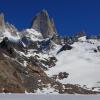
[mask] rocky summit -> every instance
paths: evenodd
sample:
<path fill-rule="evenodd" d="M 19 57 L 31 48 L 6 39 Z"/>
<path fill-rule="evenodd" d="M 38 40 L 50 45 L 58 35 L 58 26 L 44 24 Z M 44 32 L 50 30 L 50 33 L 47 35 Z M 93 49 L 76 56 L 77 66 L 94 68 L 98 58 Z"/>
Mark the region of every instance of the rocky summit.
<path fill-rule="evenodd" d="M 2 12 L 0 15 L 0 30 L 2 30 L 3 31 L 5 27 L 4 16 L 4 14 Z"/>
<path fill-rule="evenodd" d="M 77 33 L 76 36 L 71 36 L 61 37 L 57 32 L 55 27 L 54 22 L 49 16 L 46 10 L 43 10 L 35 16 L 32 23 L 32 27 L 24 30 L 22 31 L 18 31 L 16 27 L 11 24 L 4 21 L 4 15 L 0 14 L 0 93 L 23 93 L 44 94 L 100 94 L 100 81 L 99 77 L 100 73 L 100 40 L 99 38 L 87 38 L 86 34 L 85 34 L 81 32 Z"/>
<path fill-rule="evenodd" d="M 43 37 L 46 38 L 53 36 L 57 34 L 57 31 L 54 23 L 53 18 L 50 18 L 48 12 L 45 10 L 43 10 L 40 12 L 33 18 L 32 23 L 32 28 L 40 32 L 41 34 L 42 32 Z"/>

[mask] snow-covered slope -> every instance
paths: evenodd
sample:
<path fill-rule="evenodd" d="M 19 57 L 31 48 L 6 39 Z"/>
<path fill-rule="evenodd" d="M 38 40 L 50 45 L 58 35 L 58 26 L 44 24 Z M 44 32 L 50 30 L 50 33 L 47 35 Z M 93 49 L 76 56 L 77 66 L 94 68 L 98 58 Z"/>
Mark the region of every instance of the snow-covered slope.
<path fill-rule="evenodd" d="M 20 39 L 20 36 L 18 34 L 15 36 L 14 37 L 8 29 L 5 29 L 2 33 L 1 31 L 0 38 L 0 43 L 3 39 L 3 38 L 7 37 L 12 40 L 16 40 Z"/>
<path fill-rule="evenodd" d="M 73 49 L 71 50 L 69 50 L 63 51 L 57 55 L 56 56 L 56 57 L 58 61 L 57 60 L 56 66 L 51 68 L 47 71 L 45 72 L 49 75 L 48 76 L 52 77 L 53 75 L 57 75 L 61 72 L 65 72 L 69 73 L 69 74 L 68 78 L 65 78 L 61 80 L 57 79 L 60 82 L 64 84 L 69 84 L 67 83 L 74 84 L 78 84 L 85 87 L 85 84 L 87 88 L 100 87 L 100 77 L 99 79 L 100 71 L 100 53 L 99 51 L 95 52 L 94 50 L 97 50 L 97 46 L 100 46 L 100 42 L 96 40 L 87 40 L 85 39 L 87 38 L 83 37 L 81 38 L 80 38 L 78 42 L 76 42 L 72 45 Z"/>
<path fill-rule="evenodd" d="M 20 33 L 21 37 L 24 37 L 25 36 L 29 38 L 34 41 L 37 41 L 43 39 L 42 34 L 39 32 L 33 29 L 28 29 L 24 30 L 22 33 L 21 31 L 21 35 Z"/>
<path fill-rule="evenodd" d="M 21 32 L 16 31 L 15 33 L 11 33 L 11 30 L 9 29 L 4 28 L 6 29 L 0 33 L 0 41 L 2 41 L 4 37 L 8 37 L 10 39 L 15 39 L 13 40 L 21 39 L 23 37 L 27 37 L 31 39 L 32 41 L 36 41 L 43 40 L 42 34 L 41 33 L 36 31 L 37 30 L 31 29 L 27 29 Z M 13 36 L 13 34 L 14 34 L 14 35 Z M 15 36 L 15 34 L 16 34 L 16 35 Z"/>

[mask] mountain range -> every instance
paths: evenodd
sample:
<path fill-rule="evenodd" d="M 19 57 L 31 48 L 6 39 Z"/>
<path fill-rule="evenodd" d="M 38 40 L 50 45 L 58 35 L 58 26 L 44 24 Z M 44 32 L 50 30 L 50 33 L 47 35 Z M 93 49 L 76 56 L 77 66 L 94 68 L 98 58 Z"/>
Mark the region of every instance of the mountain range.
<path fill-rule="evenodd" d="M 43 10 L 38 13 L 33 19 L 31 25 L 31 27 L 24 30 L 20 31 L 13 25 L 9 23 L 6 23 L 4 18 L 4 14 L 0 14 L 0 93 L 24 93 L 45 94 L 99 94 L 100 92 L 100 81 L 99 77 L 100 71 L 100 40 L 99 36 L 89 36 L 88 38 L 84 32 L 81 32 L 77 33 L 73 36 L 66 36 L 64 37 L 60 36 L 56 28 L 53 18 L 50 17 L 47 11 L 43 9 Z"/>

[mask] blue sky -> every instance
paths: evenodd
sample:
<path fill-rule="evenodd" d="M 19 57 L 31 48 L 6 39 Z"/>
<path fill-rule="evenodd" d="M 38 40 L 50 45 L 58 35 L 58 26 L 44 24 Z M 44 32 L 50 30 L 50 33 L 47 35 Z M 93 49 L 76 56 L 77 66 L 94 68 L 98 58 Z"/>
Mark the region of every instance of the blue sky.
<path fill-rule="evenodd" d="M 3 12 L 5 15 L 6 22 L 7 21 L 13 24 L 19 29 L 24 29 L 30 27 L 32 20 L 33 16 L 41 10 L 44 9 L 46 9 L 51 17 L 53 17 L 57 28 L 58 32 L 63 35 L 70 34 L 81 31 L 86 31 L 87 34 L 100 34 L 100 0 L 0 0 L 0 12 Z"/>

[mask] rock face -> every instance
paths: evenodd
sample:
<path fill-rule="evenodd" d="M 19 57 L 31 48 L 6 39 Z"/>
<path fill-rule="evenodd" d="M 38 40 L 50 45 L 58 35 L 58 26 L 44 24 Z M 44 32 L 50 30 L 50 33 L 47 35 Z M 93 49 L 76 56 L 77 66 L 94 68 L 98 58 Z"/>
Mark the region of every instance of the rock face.
<path fill-rule="evenodd" d="M 6 24 L 5 22 L 5 26 L 8 31 L 9 31 L 12 36 L 18 36 L 17 31 L 18 31 L 15 27 L 15 26 L 7 22 Z"/>
<path fill-rule="evenodd" d="M 0 15 L 0 31 L 3 31 L 5 27 L 4 16 L 2 12 Z"/>
<path fill-rule="evenodd" d="M 65 44 L 65 45 L 61 47 L 61 49 L 56 53 L 58 54 L 63 51 L 67 50 L 71 50 L 72 48 L 73 47 L 67 44 Z"/>
<path fill-rule="evenodd" d="M 57 34 L 57 33 L 53 19 L 50 19 L 50 18 L 47 11 L 46 10 L 42 10 L 41 12 L 36 15 L 33 19 L 32 24 L 32 28 L 33 28 L 38 31 L 41 32 L 44 38 L 47 38 Z"/>

